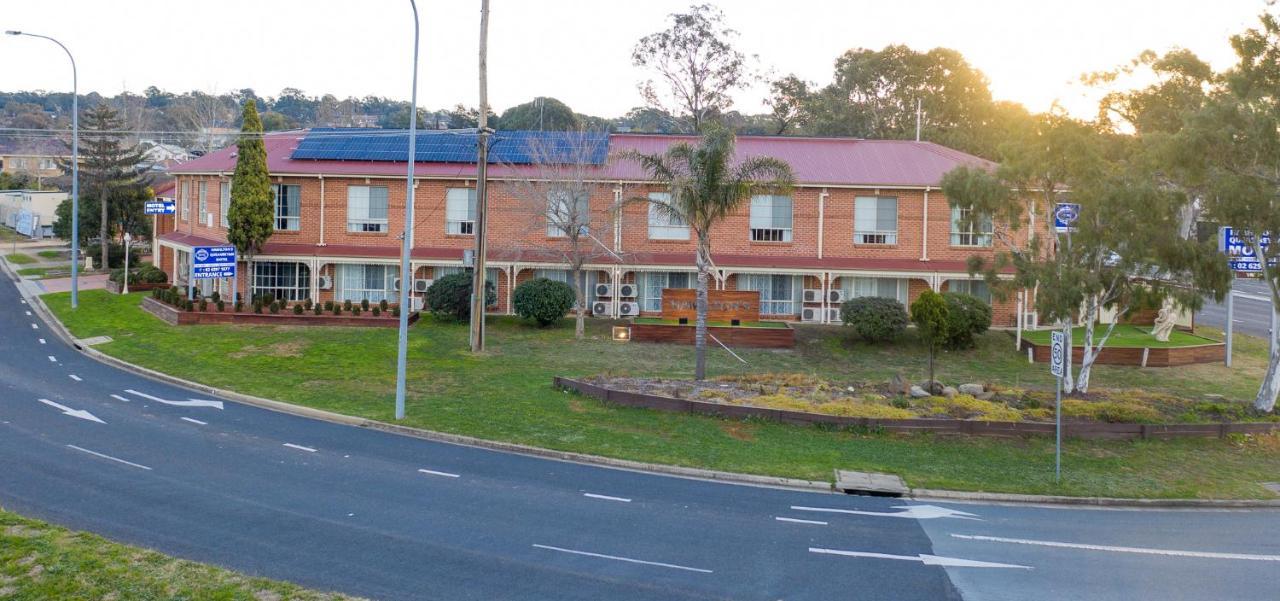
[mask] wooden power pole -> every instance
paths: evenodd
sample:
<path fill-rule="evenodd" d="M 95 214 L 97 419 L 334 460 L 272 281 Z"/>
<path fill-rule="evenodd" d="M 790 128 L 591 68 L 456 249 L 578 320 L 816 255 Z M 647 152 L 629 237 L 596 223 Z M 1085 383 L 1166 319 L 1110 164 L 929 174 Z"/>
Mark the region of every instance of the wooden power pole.
<path fill-rule="evenodd" d="M 470 348 L 473 353 L 483 352 L 485 345 L 486 278 L 487 194 L 487 173 L 489 129 L 487 123 L 488 104 L 487 97 L 487 40 L 488 34 L 489 0 L 481 0 L 480 40 L 479 45 L 479 98 L 477 177 L 477 199 L 475 233 L 475 251 L 473 277 L 473 288 L 470 321 Z"/>

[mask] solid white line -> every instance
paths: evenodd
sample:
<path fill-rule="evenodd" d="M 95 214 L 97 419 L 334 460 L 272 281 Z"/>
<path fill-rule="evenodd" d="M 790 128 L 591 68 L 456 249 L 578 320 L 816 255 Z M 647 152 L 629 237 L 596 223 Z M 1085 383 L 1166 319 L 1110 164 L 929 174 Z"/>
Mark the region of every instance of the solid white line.
<path fill-rule="evenodd" d="M 619 497 L 590 493 L 583 493 L 583 496 L 596 499 L 630 503 L 632 499 Z"/>
<path fill-rule="evenodd" d="M 425 469 L 418 469 L 418 472 L 430 475 L 440 476 L 452 478 L 459 478 L 461 475 L 450 473 L 437 471 Z"/>
<path fill-rule="evenodd" d="M 959 539 L 1063 548 L 1169 556 L 1219 559 L 1227 559 L 1280 562 L 1280 555 L 1265 555 L 1213 552 L 1190 551 L 1086 544 L 997 537 L 989 536 L 950 534 Z"/>
<path fill-rule="evenodd" d="M 626 562 L 631 563 L 656 566 L 688 571 L 703 573 L 714 573 L 711 570 L 658 562 L 654 562 L 622 557 L 588 552 L 538 544 L 533 544 L 532 547 L 543 549 L 557 551 L 565 553 L 580 555 Z"/>
<path fill-rule="evenodd" d="M 45 339 L 41 338 L 38 339 L 40 344 L 47 344 Z"/>
<path fill-rule="evenodd" d="M 117 462 L 134 467 L 150 471 L 152 470 L 152 468 L 93 451 L 74 445 L 68 444 L 67 447 L 89 454 Z"/>
<path fill-rule="evenodd" d="M 774 520 L 785 522 L 805 524 L 820 525 L 828 525 L 828 522 L 823 521 L 809 520 L 791 518 L 776 516 Z"/>
<path fill-rule="evenodd" d="M 182 417 L 179 419 L 200 425 L 207 425 L 207 422 L 202 421 L 187 417 Z"/>
<path fill-rule="evenodd" d="M 77 375 L 73 374 L 69 374 L 69 377 L 75 381 L 80 382 L 78 381 L 82 381 L 82 378 Z"/>
<path fill-rule="evenodd" d="M 110 396 L 115 399 L 124 402 L 130 402 L 130 400 L 124 397 L 117 394 L 111 394 Z"/>
<path fill-rule="evenodd" d="M 284 443 L 283 446 L 313 453 L 317 451 L 317 449 L 298 445 L 290 443 Z"/>
<path fill-rule="evenodd" d="M 50 355 L 48 358 L 50 362 L 55 362 L 57 361 L 55 356 Z"/>

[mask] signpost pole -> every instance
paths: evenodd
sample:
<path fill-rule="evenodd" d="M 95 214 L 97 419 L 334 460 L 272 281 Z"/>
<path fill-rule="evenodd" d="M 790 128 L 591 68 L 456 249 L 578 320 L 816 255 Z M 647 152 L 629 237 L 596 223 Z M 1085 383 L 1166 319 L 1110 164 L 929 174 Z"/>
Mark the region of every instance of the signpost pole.
<path fill-rule="evenodd" d="M 1068 334 L 1056 331 L 1051 333 L 1050 358 L 1050 370 L 1057 380 L 1055 408 L 1055 482 L 1060 482 L 1061 476 L 1061 457 L 1062 435 L 1061 407 L 1063 383 L 1064 376 L 1069 378 L 1069 373 L 1065 371 L 1067 355 L 1070 351 L 1066 343 Z"/>
<path fill-rule="evenodd" d="M 1062 394 L 1062 376 L 1058 376 L 1057 381 L 1057 385 L 1055 409 L 1055 435 L 1056 439 L 1055 446 L 1055 482 L 1060 482 L 1061 476 L 1061 458 L 1062 436 L 1061 406 Z"/>
<path fill-rule="evenodd" d="M 128 295 L 129 291 L 128 289 L 129 267 L 129 247 L 131 239 L 131 235 L 126 231 L 123 238 L 124 242 L 124 268 L 123 277 L 122 294 Z"/>
<path fill-rule="evenodd" d="M 1226 302 L 1226 321 L 1224 330 L 1225 336 L 1225 357 L 1224 361 L 1226 367 L 1232 367 L 1234 308 L 1234 283 L 1235 275 L 1233 271 L 1228 288 Z"/>

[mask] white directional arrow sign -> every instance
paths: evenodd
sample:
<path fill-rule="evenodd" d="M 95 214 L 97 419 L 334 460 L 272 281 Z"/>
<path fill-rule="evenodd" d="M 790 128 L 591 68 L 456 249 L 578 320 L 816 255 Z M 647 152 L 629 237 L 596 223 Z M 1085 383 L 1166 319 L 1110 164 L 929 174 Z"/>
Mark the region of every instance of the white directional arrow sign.
<path fill-rule="evenodd" d="M 842 556 L 898 560 L 919 562 L 925 565 L 931 565 L 949 567 L 994 568 L 1021 569 L 1029 570 L 1034 568 L 1029 566 L 972 560 L 923 554 L 913 556 L 853 551 L 819 548 L 809 548 L 810 553 L 838 555 Z"/>
<path fill-rule="evenodd" d="M 975 520 L 981 520 L 975 514 L 954 510 L 947 508 L 929 505 L 912 505 L 908 506 L 896 506 L 892 508 L 902 510 L 895 512 L 880 512 L 844 509 L 801 506 L 791 506 L 791 509 L 799 511 L 822 512 L 885 517 L 923 519 L 951 518 Z"/>
<path fill-rule="evenodd" d="M 188 407 L 210 407 L 223 410 L 223 402 L 211 400 L 193 399 L 186 401 L 177 401 L 164 399 L 127 388 L 125 392 L 147 399 L 164 404 L 175 406 Z"/>
<path fill-rule="evenodd" d="M 37 399 L 42 403 L 53 407 L 60 410 L 64 414 L 70 416 L 95 422 L 104 424 L 106 423 L 88 411 L 84 410 L 78 410 L 72 409 L 66 406 L 47 399 Z"/>

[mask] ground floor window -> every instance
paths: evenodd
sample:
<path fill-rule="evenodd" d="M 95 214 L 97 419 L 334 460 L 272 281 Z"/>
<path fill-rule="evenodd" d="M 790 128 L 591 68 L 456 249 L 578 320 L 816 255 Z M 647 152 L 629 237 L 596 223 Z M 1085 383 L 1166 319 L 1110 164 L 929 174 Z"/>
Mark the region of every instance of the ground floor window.
<path fill-rule="evenodd" d="M 991 303 L 991 293 L 987 282 L 979 279 L 971 279 L 967 280 L 948 280 L 948 290 L 952 292 L 962 293 L 971 295 L 989 304 Z"/>
<path fill-rule="evenodd" d="M 840 277 L 838 288 L 842 290 L 846 299 L 865 297 L 878 297 L 894 299 L 904 304 L 908 304 L 908 294 L 909 280 L 905 278 L 846 277 Z"/>
<path fill-rule="evenodd" d="M 265 295 L 278 300 L 286 300 L 293 301 L 302 300 L 310 296 L 310 269 L 306 264 L 293 262 L 255 261 L 253 265 L 253 294 L 259 296 Z"/>
<path fill-rule="evenodd" d="M 433 279 L 439 279 L 448 275 L 465 272 L 470 274 L 473 268 L 465 267 L 433 267 Z M 496 288 L 498 282 L 499 274 L 501 270 L 497 268 L 486 268 L 486 281 L 493 282 Z"/>
<path fill-rule="evenodd" d="M 738 288 L 742 290 L 752 290 L 760 292 L 761 315 L 797 315 L 801 299 L 802 284 L 800 276 L 773 274 L 740 274 L 738 278 Z"/>
<path fill-rule="evenodd" d="M 642 311 L 651 312 L 662 312 L 662 292 L 663 288 L 680 289 L 694 288 L 696 284 L 696 274 L 685 272 L 639 272 L 637 276 L 637 282 L 641 297 L 640 302 Z"/>
<path fill-rule="evenodd" d="M 398 274 L 398 268 L 393 265 L 367 264 L 338 264 L 336 268 L 336 300 L 358 302 L 364 300 L 375 302 L 384 300 L 393 301 L 397 300 L 397 293 L 394 287 L 394 281 Z"/>

